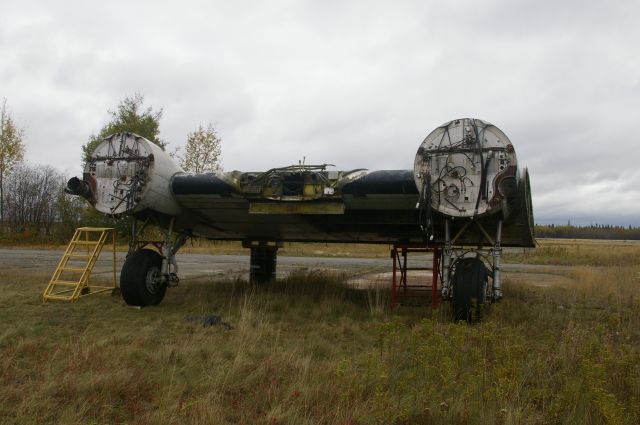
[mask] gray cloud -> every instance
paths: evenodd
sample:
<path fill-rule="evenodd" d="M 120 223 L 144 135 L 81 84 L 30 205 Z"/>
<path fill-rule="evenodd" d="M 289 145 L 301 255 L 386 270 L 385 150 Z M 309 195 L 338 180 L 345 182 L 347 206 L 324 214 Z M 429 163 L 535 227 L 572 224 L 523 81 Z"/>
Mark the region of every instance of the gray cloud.
<path fill-rule="evenodd" d="M 108 119 L 107 113 L 125 96 L 140 91 L 154 108 L 163 108 L 162 137 L 176 147 L 184 143 L 186 134 L 200 123 L 213 122 L 222 138 L 225 169 L 258 170 L 295 163 L 305 157 L 308 163 L 330 162 L 341 168 L 410 168 L 419 143 L 433 128 L 453 118 L 470 116 L 488 120 L 503 129 L 514 143 L 522 165 L 530 166 L 538 221 L 607 222 L 640 224 L 639 176 L 635 166 L 637 112 L 640 108 L 640 32 L 634 19 L 640 15 L 639 1 L 506 1 L 339 1 L 207 2 L 87 2 L 74 0 L 52 3 L 34 0 L 15 2 L 0 0 L 0 97 L 6 97 L 16 119 L 26 128 L 27 157 L 31 162 L 51 164 L 69 173 L 79 172 L 80 145 Z"/>

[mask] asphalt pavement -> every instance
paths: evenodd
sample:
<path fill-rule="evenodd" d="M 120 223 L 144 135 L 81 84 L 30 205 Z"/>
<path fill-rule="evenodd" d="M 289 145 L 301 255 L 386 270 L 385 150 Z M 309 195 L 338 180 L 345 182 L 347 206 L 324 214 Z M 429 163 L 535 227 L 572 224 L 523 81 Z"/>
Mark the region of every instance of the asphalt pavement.
<path fill-rule="evenodd" d="M 283 277 L 296 270 L 318 270 L 339 272 L 354 276 L 361 276 L 369 274 L 378 274 L 391 271 L 392 265 L 392 258 L 351 258 L 329 257 L 299 257 L 279 256 L 277 260 L 277 277 Z M 178 253 L 177 260 L 179 270 L 178 274 L 181 280 L 204 278 L 248 278 L 249 268 L 249 256 L 247 251 L 247 255 L 218 255 L 212 254 Z M 0 266 L 3 270 L 33 273 L 53 273 L 63 254 L 63 250 L 21 249 L 0 249 Z M 547 266 L 519 264 L 504 264 L 503 269 L 505 276 L 527 273 L 534 274 L 560 274 L 571 267 Z M 111 270 L 111 253 L 104 250 L 94 269 L 94 274 L 108 274 Z M 116 256 L 116 268 L 118 276 L 126 254 L 119 251 Z M 425 256 L 410 257 L 410 261 L 423 261 L 428 264 L 430 260 Z"/>

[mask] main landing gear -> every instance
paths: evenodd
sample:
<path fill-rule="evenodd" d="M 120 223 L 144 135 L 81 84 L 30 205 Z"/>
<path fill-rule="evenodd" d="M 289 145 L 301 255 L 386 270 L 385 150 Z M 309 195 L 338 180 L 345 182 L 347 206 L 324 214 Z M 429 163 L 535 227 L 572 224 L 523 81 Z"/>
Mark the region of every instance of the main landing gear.
<path fill-rule="evenodd" d="M 174 219 L 171 219 L 168 229 L 163 232 L 164 240 L 142 240 L 141 236 L 149 223 L 149 218 L 144 222 L 140 230 L 137 229 L 137 221 L 133 218 L 131 233 L 131 240 L 127 257 L 121 271 L 120 282 L 120 289 L 124 300 L 128 305 L 142 307 L 159 304 L 163 299 L 168 287 L 177 285 L 179 280 L 177 276 L 178 269 L 175 256 L 180 247 L 187 241 L 187 235 L 182 234 L 172 238 Z"/>
<path fill-rule="evenodd" d="M 121 271 L 120 282 L 120 289 L 124 300 L 128 305 L 142 307 L 159 304 L 164 298 L 167 288 L 178 284 L 176 255 L 187 239 L 187 235 L 183 233 L 173 238 L 173 229 L 174 219 L 170 221 L 168 228 L 163 231 L 163 240 L 147 240 L 142 237 L 149 224 L 149 218 L 142 223 L 141 229 L 137 228 L 137 221 L 133 219 L 131 230 L 131 237 L 128 254 Z M 282 242 L 245 241 L 242 246 L 250 249 L 250 282 L 255 284 L 266 283 L 275 279 L 276 274 L 277 250 L 282 247 Z M 164 228 L 153 218 L 159 229 Z"/>
<path fill-rule="evenodd" d="M 451 301 L 453 313 L 453 319 L 457 321 L 462 320 L 473 322 L 480 320 L 484 309 L 489 303 L 501 300 L 502 296 L 501 261 L 502 253 L 501 243 L 502 229 L 502 220 L 497 223 L 495 238 L 491 237 L 480 223 L 476 221 L 469 221 L 465 224 L 454 238 L 450 238 L 450 222 L 445 220 L 445 243 L 442 255 L 442 299 Z M 456 241 L 474 222 L 489 243 L 489 248 L 478 247 L 476 248 L 456 246 Z M 488 286 L 490 278 L 492 285 Z"/>

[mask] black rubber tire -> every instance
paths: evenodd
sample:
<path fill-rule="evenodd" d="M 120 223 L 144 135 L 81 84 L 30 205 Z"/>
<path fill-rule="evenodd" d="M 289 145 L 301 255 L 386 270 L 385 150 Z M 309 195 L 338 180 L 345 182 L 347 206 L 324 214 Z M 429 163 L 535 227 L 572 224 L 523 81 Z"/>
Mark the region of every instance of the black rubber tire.
<path fill-rule="evenodd" d="M 167 284 L 154 286 L 147 284 L 147 279 L 150 273 L 160 273 L 162 262 L 162 258 L 156 251 L 145 249 L 141 249 L 132 253 L 126 260 L 122 268 L 120 279 L 120 289 L 124 300 L 128 305 L 144 307 L 150 305 L 156 305 L 160 303 L 164 297 L 167 288 Z"/>
<path fill-rule="evenodd" d="M 455 265 L 455 269 L 452 280 L 453 286 L 453 296 L 452 303 L 454 319 L 456 321 L 464 320 L 468 322 L 475 322 L 481 320 L 482 310 L 486 300 L 486 289 L 488 281 L 488 275 L 487 270 L 482 260 L 475 258 L 464 258 L 457 261 Z"/>

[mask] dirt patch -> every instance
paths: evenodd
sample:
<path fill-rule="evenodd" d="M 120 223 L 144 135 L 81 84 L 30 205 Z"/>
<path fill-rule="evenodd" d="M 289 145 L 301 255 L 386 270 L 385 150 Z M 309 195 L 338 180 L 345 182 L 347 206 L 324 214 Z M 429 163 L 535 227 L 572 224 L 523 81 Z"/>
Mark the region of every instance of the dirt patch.
<path fill-rule="evenodd" d="M 525 285 L 529 285 L 541 287 L 549 287 L 553 286 L 558 287 L 565 287 L 574 283 L 574 280 L 563 275 L 547 273 L 512 272 L 510 273 L 505 273 L 504 277 L 512 284 Z"/>
<path fill-rule="evenodd" d="M 511 271 L 503 273 L 503 278 L 512 284 L 523 285 L 529 285 L 541 287 L 560 286 L 567 286 L 576 282 L 572 279 L 560 274 L 548 273 Z M 359 289 L 374 288 L 378 287 L 382 288 L 386 287 L 390 288 L 392 283 L 392 272 L 374 272 L 359 275 L 349 279 L 348 283 L 354 287 Z M 424 271 L 420 272 L 411 272 L 408 276 L 408 281 L 410 285 L 422 285 L 427 286 L 431 285 L 432 275 L 431 271 Z M 398 283 L 400 279 L 400 274 L 398 271 L 397 279 Z"/>
<path fill-rule="evenodd" d="M 386 287 L 391 288 L 393 272 L 375 272 L 373 273 L 368 273 L 356 276 L 348 280 L 349 284 L 356 288 L 361 289 L 380 287 Z M 408 285 L 418 285 L 431 286 L 432 274 L 430 271 L 422 271 L 420 272 L 410 272 L 408 275 Z M 400 278 L 400 273 L 397 271 L 397 281 L 399 284 Z"/>

